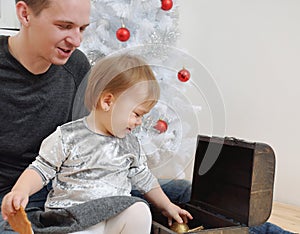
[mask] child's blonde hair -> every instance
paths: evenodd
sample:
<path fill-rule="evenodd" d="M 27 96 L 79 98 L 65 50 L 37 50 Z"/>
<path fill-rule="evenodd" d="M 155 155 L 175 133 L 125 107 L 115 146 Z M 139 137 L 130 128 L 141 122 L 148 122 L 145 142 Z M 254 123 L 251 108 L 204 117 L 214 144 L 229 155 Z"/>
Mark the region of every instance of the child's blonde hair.
<path fill-rule="evenodd" d="M 96 63 L 93 67 L 89 76 L 88 82 L 85 95 L 85 104 L 88 110 L 90 111 L 95 108 L 97 108 L 97 104 L 101 94 L 109 92 L 114 95 L 118 95 L 128 89 L 141 82 L 147 82 L 147 87 L 148 91 L 147 98 L 144 103 L 150 109 L 156 104 L 159 98 L 160 94 L 160 90 L 159 85 L 154 75 L 152 70 L 149 65 L 147 65 L 145 61 L 139 57 L 134 55 L 124 54 L 119 55 L 109 56 L 99 60 Z"/>

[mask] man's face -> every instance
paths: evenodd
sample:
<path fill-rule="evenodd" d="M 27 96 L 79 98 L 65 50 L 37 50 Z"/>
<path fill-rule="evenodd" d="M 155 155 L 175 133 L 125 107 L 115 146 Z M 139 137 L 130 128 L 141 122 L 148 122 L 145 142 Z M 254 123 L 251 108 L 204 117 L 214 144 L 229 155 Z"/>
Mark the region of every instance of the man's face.
<path fill-rule="evenodd" d="M 50 7 L 43 9 L 41 13 L 37 16 L 32 13 L 29 14 L 28 37 L 32 46 L 31 46 L 38 57 L 52 64 L 60 65 L 65 64 L 75 49 L 80 46 L 82 39 L 83 32 L 89 23 L 90 11 L 90 0 L 51 0 Z"/>

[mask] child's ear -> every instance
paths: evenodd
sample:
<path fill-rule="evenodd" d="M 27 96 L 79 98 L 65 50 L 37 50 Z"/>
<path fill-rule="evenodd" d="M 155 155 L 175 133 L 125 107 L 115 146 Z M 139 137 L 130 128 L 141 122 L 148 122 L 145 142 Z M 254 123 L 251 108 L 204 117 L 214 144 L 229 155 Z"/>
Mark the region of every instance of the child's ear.
<path fill-rule="evenodd" d="M 101 95 L 99 99 L 97 104 L 97 108 L 101 108 L 102 110 L 106 112 L 110 110 L 115 100 L 114 95 L 111 93 L 106 93 L 102 95 Z"/>

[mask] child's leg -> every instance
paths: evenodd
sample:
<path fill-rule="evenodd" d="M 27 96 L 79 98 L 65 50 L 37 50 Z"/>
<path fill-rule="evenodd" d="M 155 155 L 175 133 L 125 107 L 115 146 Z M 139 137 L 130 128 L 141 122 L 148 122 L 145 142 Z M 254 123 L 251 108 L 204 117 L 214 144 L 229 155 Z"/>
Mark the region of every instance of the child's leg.
<path fill-rule="evenodd" d="M 151 213 L 149 207 L 143 202 L 137 202 L 116 216 L 109 219 L 93 226 L 83 231 L 71 233 L 74 234 L 131 234 L 135 233 L 144 234 L 149 234 L 151 229 L 152 219 Z"/>
<path fill-rule="evenodd" d="M 149 234 L 151 229 L 152 219 L 151 213 L 149 207 L 143 202 L 137 202 L 116 216 L 106 221 L 105 232 L 105 233 L 114 234 L 131 234 L 135 233 L 144 234 Z"/>
<path fill-rule="evenodd" d="M 90 227 L 91 228 L 86 229 L 83 231 L 75 232 L 70 234 L 104 234 L 105 232 L 104 233 L 106 222 L 107 221 L 102 221 L 104 222 L 101 222 L 95 225 Z"/>

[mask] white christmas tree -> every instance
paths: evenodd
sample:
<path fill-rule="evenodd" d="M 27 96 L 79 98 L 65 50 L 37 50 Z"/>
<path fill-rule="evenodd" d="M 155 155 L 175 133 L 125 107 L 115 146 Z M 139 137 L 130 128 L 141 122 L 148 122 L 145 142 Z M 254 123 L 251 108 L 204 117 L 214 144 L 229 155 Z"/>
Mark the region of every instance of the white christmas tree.
<path fill-rule="evenodd" d="M 155 57 L 163 56 L 161 49 L 162 46 L 175 46 L 179 34 L 178 29 L 178 7 L 174 2 L 172 9 L 165 11 L 161 9 L 162 2 L 159 0 L 92 0 L 91 23 L 86 32 L 84 41 L 82 44 L 81 49 L 86 52 L 91 61 L 94 62 L 94 58 L 110 54 L 121 49 L 147 45 L 152 45 L 152 52 Z M 130 31 L 130 38 L 124 42 L 119 41 L 116 36 L 117 30 L 124 26 Z"/>
<path fill-rule="evenodd" d="M 196 140 L 197 135 L 199 132 L 199 122 L 197 118 L 197 114 L 202 108 L 198 105 L 194 105 L 192 101 L 186 96 L 190 89 L 195 89 L 195 83 L 191 81 L 186 82 L 182 82 L 177 79 L 177 72 L 192 60 L 188 55 L 176 48 L 177 40 L 179 36 L 178 27 L 178 22 L 179 18 L 177 1 L 166 0 L 166 2 L 159 0 L 93 0 L 92 7 L 91 23 L 85 33 L 81 49 L 86 53 L 92 65 L 99 58 L 121 50 L 128 50 L 143 56 L 152 67 L 161 87 L 161 97 L 158 103 L 149 114 L 145 116 L 142 126 L 136 130 L 135 134 L 139 137 L 144 152 L 147 156 L 149 165 L 156 176 L 160 178 L 187 178 L 186 169 L 191 164 L 194 157 Z M 159 119 L 164 120 L 167 124 L 167 130 L 164 132 L 157 131 L 154 127 Z M 116 31 L 121 28 L 130 31 L 130 36 L 124 31 L 126 40 L 121 41 Z M 168 10 L 162 9 L 163 4 L 167 4 Z M 170 3 L 174 4 L 170 7 Z"/>

